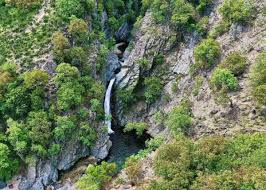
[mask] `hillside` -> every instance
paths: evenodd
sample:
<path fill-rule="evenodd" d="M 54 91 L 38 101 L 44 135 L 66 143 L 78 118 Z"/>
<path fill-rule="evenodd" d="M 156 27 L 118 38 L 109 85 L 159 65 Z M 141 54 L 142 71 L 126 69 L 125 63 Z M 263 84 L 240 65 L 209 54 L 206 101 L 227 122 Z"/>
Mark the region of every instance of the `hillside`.
<path fill-rule="evenodd" d="M 39 190 L 45 189 L 76 190 L 116 190 L 130 189 L 135 190 L 163 190 L 196 189 L 261 190 L 266 189 L 266 45 L 266 0 L 260 0 L 108 0 L 0 0 L 0 173 L 0 189 Z"/>

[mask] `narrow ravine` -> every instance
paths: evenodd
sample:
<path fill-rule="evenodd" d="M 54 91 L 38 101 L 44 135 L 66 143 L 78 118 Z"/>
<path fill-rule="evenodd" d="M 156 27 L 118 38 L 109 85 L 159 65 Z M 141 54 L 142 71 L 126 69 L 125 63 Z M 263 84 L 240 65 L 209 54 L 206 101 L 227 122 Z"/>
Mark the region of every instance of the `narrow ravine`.
<path fill-rule="evenodd" d="M 140 150 L 145 148 L 145 141 L 147 138 L 146 136 L 141 138 L 137 136 L 134 132 L 128 133 L 124 133 L 123 131 L 123 127 L 118 125 L 119 122 L 113 122 L 114 117 L 112 114 L 112 106 L 110 106 L 115 104 L 114 99 L 112 99 L 112 91 L 114 91 L 115 87 L 116 73 L 114 73 L 108 85 L 105 96 L 104 107 L 106 120 L 105 123 L 106 124 L 108 128 L 108 132 L 110 135 L 110 139 L 112 142 L 112 146 L 106 159 L 106 161 L 110 162 L 114 162 L 119 166 L 117 167 L 122 168 L 123 165 L 127 157 L 128 157 L 140 151 Z M 127 47 L 122 47 L 124 48 L 119 50 L 122 51 L 122 55 Z M 123 59 L 123 55 L 119 60 Z M 119 46 L 120 43 L 115 46 Z M 114 106 L 113 109 L 115 109 Z"/>

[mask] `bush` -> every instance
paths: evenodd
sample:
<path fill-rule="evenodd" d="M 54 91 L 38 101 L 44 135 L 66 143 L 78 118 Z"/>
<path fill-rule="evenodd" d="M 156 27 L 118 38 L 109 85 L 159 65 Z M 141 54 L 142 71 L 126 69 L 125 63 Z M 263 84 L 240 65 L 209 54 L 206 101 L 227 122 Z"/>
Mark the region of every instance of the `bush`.
<path fill-rule="evenodd" d="M 84 13 L 85 11 L 83 6 L 80 0 L 56 0 L 55 3 L 56 11 L 57 15 L 61 17 L 62 19 L 66 20 L 70 18 L 73 15 L 77 17 L 81 17 Z"/>
<path fill-rule="evenodd" d="M 140 183 L 140 181 L 142 177 L 142 170 L 141 166 L 142 166 L 141 160 L 136 157 L 132 156 L 133 157 L 129 157 L 126 161 L 125 166 L 125 170 L 129 180 L 133 185 L 135 185 L 139 183 Z"/>
<path fill-rule="evenodd" d="M 158 97 L 160 96 L 161 92 L 161 91 L 163 87 L 161 83 L 161 80 L 159 78 L 155 77 L 148 77 L 147 79 L 146 77 L 144 83 L 146 88 L 145 91 L 144 95 L 147 103 L 151 103 L 155 102 Z"/>
<path fill-rule="evenodd" d="M 103 162 L 99 165 L 89 165 L 84 176 L 81 177 L 77 183 L 77 187 L 81 190 L 101 190 L 112 178 L 112 176 L 116 174 L 117 170 L 116 164 L 112 163 Z"/>
<path fill-rule="evenodd" d="M 162 145 L 157 151 L 154 160 L 153 165 L 155 173 L 159 178 L 156 178 L 156 181 L 152 181 L 144 190 L 162 190 L 177 189 L 176 187 L 183 189 L 203 190 L 210 189 L 245 189 L 260 190 L 266 187 L 265 178 L 266 174 L 265 169 L 266 164 L 265 159 L 266 154 L 265 147 L 266 147 L 265 134 L 261 133 L 256 134 L 236 135 L 235 137 L 231 138 L 220 136 L 203 137 L 195 142 L 192 142 L 185 138 L 179 139 L 169 144 Z"/>
<path fill-rule="evenodd" d="M 239 76 L 244 73 L 245 70 L 247 65 L 247 59 L 239 53 L 237 52 L 233 52 L 229 54 L 225 60 L 220 66 L 222 68 L 230 70 L 235 76 Z"/>
<path fill-rule="evenodd" d="M 191 112 L 189 106 L 186 104 L 188 103 L 182 103 L 182 104 L 177 107 L 176 107 L 169 113 L 165 123 L 166 123 L 166 127 L 167 127 L 172 130 L 175 134 L 179 134 L 181 132 L 186 132 L 191 125 L 192 125 L 192 121 Z"/>
<path fill-rule="evenodd" d="M 75 17 L 72 17 L 70 21 L 70 23 L 68 27 L 68 31 L 74 39 L 76 42 L 81 43 L 85 42 L 86 38 L 86 37 L 88 34 L 88 26 L 86 22 L 82 19 L 79 19 Z"/>
<path fill-rule="evenodd" d="M 124 132 L 128 132 L 134 130 L 136 130 L 136 134 L 139 136 L 143 135 L 143 133 L 149 126 L 145 123 L 142 122 L 138 123 L 134 122 L 136 123 L 129 123 L 125 126 L 124 131 Z"/>
<path fill-rule="evenodd" d="M 150 4 L 153 16 L 157 22 L 162 22 L 167 21 L 170 17 L 171 24 L 177 27 L 178 28 L 189 25 L 192 20 L 194 20 L 195 15 L 195 11 L 192 5 L 184 0 L 167 1 L 153 0 L 152 2 L 146 1 L 143 2 L 144 6 L 146 7 Z"/>
<path fill-rule="evenodd" d="M 211 87 L 212 87 L 214 91 L 221 91 L 225 92 L 232 91 L 236 90 L 238 86 L 238 82 L 236 77 L 234 76 L 230 70 L 226 69 L 217 68 L 212 74 L 210 80 Z"/>
<path fill-rule="evenodd" d="M 189 189 L 190 182 L 192 178 L 193 174 L 189 169 L 192 165 L 192 154 L 190 146 L 191 146 L 189 142 L 185 140 L 184 141 L 180 141 L 169 144 L 163 145 L 159 148 L 155 156 L 154 161 L 154 167 L 156 175 L 163 177 L 163 181 L 159 183 L 161 188 L 157 188 L 161 190 L 174 189 L 177 187 L 181 189 Z"/>
<path fill-rule="evenodd" d="M 264 52 L 260 54 L 256 60 L 255 64 L 251 72 L 250 78 L 252 91 L 252 94 L 254 98 L 258 103 L 262 105 L 266 105 L 266 98 L 265 94 L 266 90 L 266 52 Z"/>
<path fill-rule="evenodd" d="M 241 167 L 241 168 L 230 171 L 228 170 L 222 171 L 217 174 L 206 174 L 198 177 L 197 181 L 193 184 L 192 189 L 193 190 L 219 189 L 224 189 L 253 190 L 261 190 L 266 188 L 265 179 L 266 172 L 262 169 L 261 169 L 254 167 Z"/>
<path fill-rule="evenodd" d="M 49 77 L 48 73 L 42 70 L 40 70 L 36 69 L 31 71 L 25 72 L 23 77 L 24 79 L 24 83 L 27 88 L 35 88 L 39 86 L 40 86 L 44 87 L 48 82 L 48 77 Z"/>
<path fill-rule="evenodd" d="M 223 19 L 231 23 L 244 22 L 246 22 L 251 19 L 252 11 L 253 8 L 251 2 L 244 0 L 225 0 L 221 8 L 220 7 L 220 11 L 223 17 Z"/>
<path fill-rule="evenodd" d="M 17 170 L 19 166 L 18 163 L 18 161 L 11 157 L 11 152 L 9 148 L 6 144 L 0 143 L 0 180 L 4 180 L 5 181 L 11 178 L 12 176 Z"/>
<path fill-rule="evenodd" d="M 212 39 L 207 39 L 203 41 L 195 48 L 194 53 L 195 60 L 196 64 L 196 67 L 202 69 L 206 69 L 210 68 L 217 63 L 217 61 L 220 55 L 220 48 L 219 43 Z"/>

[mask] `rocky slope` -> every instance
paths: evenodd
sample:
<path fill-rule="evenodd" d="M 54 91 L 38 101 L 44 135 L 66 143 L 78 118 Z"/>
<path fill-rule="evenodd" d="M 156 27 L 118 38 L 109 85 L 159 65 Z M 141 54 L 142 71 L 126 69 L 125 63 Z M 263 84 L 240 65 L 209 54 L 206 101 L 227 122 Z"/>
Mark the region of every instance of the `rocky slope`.
<path fill-rule="evenodd" d="M 118 119 L 124 126 L 127 122 L 142 121 L 149 123 L 150 128 L 146 131 L 153 136 L 162 135 L 169 138 L 169 131 L 161 124 L 156 122 L 155 115 L 159 112 L 166 114 L 179 104 L 183 98 L 189 99 L 192 104 L 192 110 L 194 118 L 193 128 L 189 132 L 189 136 L 196 139 L 206 135 L 220 135 L 231 136 L 239 132 L 266 132 L 265 117 L 265 107 L 258 107 L 251 97 L 249 81 L 249 72 L 259 53 L 265 51 L 266 45 L 266 17 L 262 14 L 262 10 L 265 5 L 265 1 L 256 0 L 254 4 L 257 12 L 256 18 L 249 25 L 233 24 L 228 31 L 215 39 L 220 43 L 222 51 L 220 61 L 223 61 L 230 52 L 238 51 L 245 55 L 248 59 L 248 67 L 243 75 L 239 78 L 239 91 L 230 93 L 229 97 L 231 101 L 225 105 L 220 105 L 215 100 L 215 96 L 209 85 L 210 71 L 201 72 L 202 83 L 198 88 L 194 77 L 189 72 L 190 65 L 195 64 L 194 55 L 194 47 L 201 41 L 201 37 L 195 32 L 191 33 L 185 33 L 183 42 L 177 44 L 173 43 L 171 39 L 178 36 L 172 31 L 168 25 L 158 24 L 154 23 L 151 13 L 147 12 L 142 20 L 138 31 L 134 40 L 131 45 L 133 49 L 127 51 L 127 58 L 122 64 L 122 70 L 117 76 L 117 88 L 128 90 L 137 88 L 137 84 L 140 77 L 145 71 L 141 70 L 137 61 L 142 58 L 147 59 L 152 64 L 155 56 L 159 53 L 163 53 L 165 57 L 164 63 L 167 68 L 164 74 L 160 78 L 164 86 L 161 97 L 156 103 L 149 105 L 142 101 L 136 103 L 129 108 L 123 110 L 123 104 L 117 98 L 116 110 Z M 210 9 L 209 20 L 207 27 L 209 31 L 215 27 L 222 19 L 218 10 L 223 2 L 222 0 L 216 0 Z M 155 178 L 151 165 L 153 154 L 142 160 L 142 173 L 143 181 L 146 182 Z M 109 188 L 112 189 L 139 189 L 127 182 L 127 177 L 124 171 L 113 182 Z M 153 66 L 150 64 L 146 71 L 153 73 Z M 177 91 L 173 90 L 173 85 L 177 85 Z M 120 185 L 119 179 L 123 179 L 122 185 Z M 198 93 L 192 93 L 197 88 Z"/>

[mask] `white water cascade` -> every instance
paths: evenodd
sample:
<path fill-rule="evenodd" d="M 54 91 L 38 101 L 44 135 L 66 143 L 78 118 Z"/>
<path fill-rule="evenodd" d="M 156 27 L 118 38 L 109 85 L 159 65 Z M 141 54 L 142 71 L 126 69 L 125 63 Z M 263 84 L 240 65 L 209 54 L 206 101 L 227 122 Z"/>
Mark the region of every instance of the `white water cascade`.
<path fill-rule="evenodd" d="M 109 83 L 108 87 L 106 91 L 104 104 L 105 116 L 105 124 L 107 125 L 108 129 L 108 133 L 111 134 L 115 132 L 111 129 L 112 122 L 111 124 L 111 109 L 110 104 L 111 98 L 111 94 L 114 83 L 116 79 L 117 78 L 112 78 Z"/>

